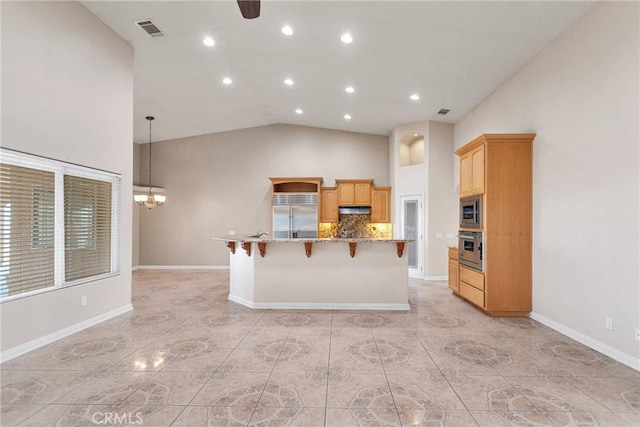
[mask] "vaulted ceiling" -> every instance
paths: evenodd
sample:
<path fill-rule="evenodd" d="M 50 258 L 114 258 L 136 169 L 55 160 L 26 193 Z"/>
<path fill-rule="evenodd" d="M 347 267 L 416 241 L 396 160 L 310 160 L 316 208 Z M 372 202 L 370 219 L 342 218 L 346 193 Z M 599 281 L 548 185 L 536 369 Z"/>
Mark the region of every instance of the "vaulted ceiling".
<path fill-rule="evenodd" d="M 83 1 L 84 5 L 134 47 L 134 142 L 148 142 L 148 123 L 144 116 L 155 115 L 153 141 L 164 140 L 276 123 L 285 123 L 385 135 L 398 125 L 429 120 L 436 120 L 454 123 L 531 59 L 592 6 L 593 2 L 527 1 L 498 2 L 490 1 L 459 2 L 455 1 L 263 1 L 261 17 L 250 21 L 242 18 L 236 1 Z M 151 37 L 134 22 L 151 19 L 165 33 L 164 37 Z M 354 40 L 348 44 L 341 42 L 341 36 L 348 31 Z M 280 30 L 287 24 L 294 33 L 288 36 Z M 202 42 L 207 36 L 216 43 L 209 47 Z M 440 109 L 451 110 L 447 115 L 437 114 Z M 293 85 L 284 84 L 284 79 L 292 79 Z M 233 80 L 230 84 L 223 83 L 224 77 Z"/>

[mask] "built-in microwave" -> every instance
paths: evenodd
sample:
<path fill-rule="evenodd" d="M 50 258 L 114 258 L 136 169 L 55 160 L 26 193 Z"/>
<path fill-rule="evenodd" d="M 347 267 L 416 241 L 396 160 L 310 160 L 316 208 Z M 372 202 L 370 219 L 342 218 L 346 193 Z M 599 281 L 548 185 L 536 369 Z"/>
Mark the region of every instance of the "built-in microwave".
<path fill-rule="evenodd" d="M 466 232 L 460 231 L 458 235 L 459 242 L 458 249 L 460 266 L 461 265 L 472 268 L 479 271 L 484 271 L 483 256 L 483 233 L 479 232 Z"/>
<path fill-rule="evenodd" d="M 468 197 L 460 199 L 460 228 L 482 228 L 482 195 Z"/>

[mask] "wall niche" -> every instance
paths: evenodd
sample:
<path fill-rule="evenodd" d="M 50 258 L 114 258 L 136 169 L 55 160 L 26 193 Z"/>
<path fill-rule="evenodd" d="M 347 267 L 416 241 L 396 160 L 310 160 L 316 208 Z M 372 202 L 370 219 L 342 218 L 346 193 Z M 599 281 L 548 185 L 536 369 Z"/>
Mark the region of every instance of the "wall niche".
<path fill-rule="evenodd" d="M 424 164 L 424 134 L 413 132 L 402 137 L 398 145 L 398 150 L 399 166 L 402 167 Z"/>

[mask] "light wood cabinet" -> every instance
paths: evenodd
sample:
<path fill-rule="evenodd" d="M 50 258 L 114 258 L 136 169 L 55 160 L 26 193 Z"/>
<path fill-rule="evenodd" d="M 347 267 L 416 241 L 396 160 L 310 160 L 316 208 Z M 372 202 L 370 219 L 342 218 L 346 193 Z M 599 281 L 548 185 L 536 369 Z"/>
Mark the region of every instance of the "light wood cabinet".
<path fill-rule="evenodd" d="M 355 192 L 353 184 L 342 184 L 337 186 L 338 198 L 338 203 L 340 206 L 351 205 L 355 204 Z"/>
<path fill-rule="evenodd" d="M 371 190 L 373 179 L 339 179 L 336 180 L 338 192 L 338 202 L 339 206 L 371 206 Z"/>
<path fill-rule="evenodd" d="M 485 151 L 484 146 L 480 146 L 471 152 L 471 195 L 476 195 L 485 193 L 485 177 L 484 173 L 485 157 Z"/>
<path fill-rule="evenodd" d="M 493 316 L 527 316 L 532 308 L 532 167 L 533 140 L 536 134 L 483 134 L 455 152 L 460 158 L 460 198 L 483 193 L 483 224 L 477 231 L 483 232 L 484 273 L 459 266 L 459 295 Z"/>
<path fill-rule="evenodd" d="M 332 222 L 338 222 L 339 217 L 338 212 L 338 192 L 337 187 L 320 187 L 320 192 L 319 222 L 323 222 L 327 223 Z"/>
<path fill-rule="evenodd" d="M 387 223 L 391 222 L 390 207 L 391 187 L 371 187 L 371 223 Z"/>
<path fill-rule="evenodd" d="M 460 197 L 462 198 L 474 195 L 484 194 L 485 190 L 485 175 L 484 171 L 485 163 L 485 149 L 483 145 L 481 145 L 460 156 Z"/>
<path fill-rule="evenodd" d="M 459 273 L 458 252 L 458 248 L 449 247 L 448 252 L 448 285 L 454 294 L 459 294 Z"/>
<path fill-rule="evenodd" d="M 323 181 L 323 177 L 270 177 L 272 184 L 272 194 L 277 193 L 289 193 L 293 192 L 304 193 L 318 193 Z"/>

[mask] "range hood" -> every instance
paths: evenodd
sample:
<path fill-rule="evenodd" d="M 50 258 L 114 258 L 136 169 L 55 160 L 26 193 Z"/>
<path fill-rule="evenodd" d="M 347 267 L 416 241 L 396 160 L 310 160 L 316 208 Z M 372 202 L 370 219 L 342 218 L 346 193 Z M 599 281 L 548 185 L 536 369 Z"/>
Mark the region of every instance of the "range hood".
<path fill-rule="evenodd" d="M 369 206 L 339 206 L 338 210 L 340 215 L 351 214 L 355 214 L 370 215 L 371 213 L 371 207 Z"/>

